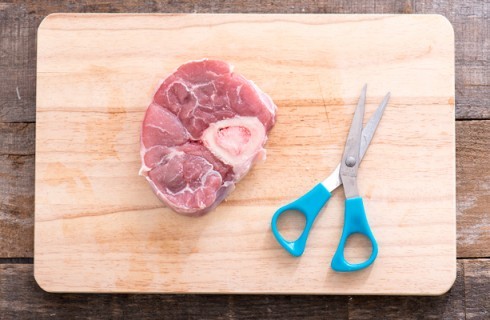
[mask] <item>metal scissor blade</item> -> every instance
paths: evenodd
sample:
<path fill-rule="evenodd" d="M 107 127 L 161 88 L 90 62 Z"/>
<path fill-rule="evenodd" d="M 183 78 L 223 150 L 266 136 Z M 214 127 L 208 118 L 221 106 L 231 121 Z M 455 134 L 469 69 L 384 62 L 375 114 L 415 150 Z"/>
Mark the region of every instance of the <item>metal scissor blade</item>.
<path fill-rule="evenodd" d="M 369 120 L 368 122 L 362 131 L 361 143 L 360 148 L 360 160 L 362 160 L 366 152 L 373 137 L 377 127 L 381 119 L 390 97 L 390 93 L 387 93 L 383 100 Z"/>
<path fill-rule="evenodd" d="M 374 135 L 376 129 L 381 119 L 390 97 L 390 93 L 388 93 L 383 100 L 374 113 L 368 121 L 368 122 L 362 131 L 361 137 L 361 141 L 359 157 L 361 161 L 365 154 Z M 327 190 L 331 192 L 341 185 L 342 181 L 340 177 L 340 169 L 341 163 L 339 163 L 333 171 L 322 183 Z M 363 89 L 364 94 L 365 93 L 366 85 Z"/>
<path fill-rule="evenodd" d="M 365 84 L 362 89 L 361 95 L 359 99 L 358 103 L 353 116 L 351 126 L 349 130 L 344 150 L 344 156 L 352 156 L 359 157 L 360 153 L 360 147 L 362 139 L 364 112 L 365 114 L 365 104 L 366 100 L 367 84 Z M 355 167 L 354 165 L 349 167 Z"/>
<path fill-rule="evenodd" d="M 347 199 L 359 196 L 357 185 L 357 176 L 360 159 L 360 149 L 362 137 L 363 121 L 365 110 L 365 105 L 367 85 L 364 85 L 356 108 L 354 113 L 344 149 L 340 166 L 340 175 L 344 188 L 345 195 Z"/>

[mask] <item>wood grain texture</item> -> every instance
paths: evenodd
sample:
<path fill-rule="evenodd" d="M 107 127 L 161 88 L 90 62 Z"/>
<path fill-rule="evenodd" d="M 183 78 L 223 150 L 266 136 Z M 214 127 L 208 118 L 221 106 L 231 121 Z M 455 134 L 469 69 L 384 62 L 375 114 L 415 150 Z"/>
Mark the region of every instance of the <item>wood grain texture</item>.
<path fill-rule="evenodd" d="M 10 155 L 0 155 L 0 192 L 1 196 L 0 211 L 0 257 L 33 257 L 33 223 L 34 201 L 34 155 Z"/>
<path fill-rule="evenodd" d="M 36 41 L 37 27 L 42 19 L 48 14 L 55 12 L 265 12 L 288 13 L 437 13 L 445 15 L 452 23 L 455 30 L 456 62 L 456 114 L 458 119 L 488 119 L 490 92 L 488 81 L 489 68 L 488 41 L 489 19 L 484 19 L 490 14 L 488 2 L 476 0 L 454 1 L 441 0 L 407 1 L 384 0 L 372 1 L 322 1 L 304 0 L 301 4 L 284 2 L 260 3 L 251 0 L 241 1 L 150 1 L 121 0 L 106 2 L 91 0 L 83 0 L 75 2 L 61 1 L 5 1 L 0 7 L 0 29 L 1 33 L 0 74 L 0 109 L 1 121 L 9 122 L 34 121 L 35 97 Z M 21 227 L 25 215 L 32 217 L 32 213 L 19 213 L 19 223 L 6 225 L 0 224 L 0 234 L 8 233 L 19 240 L 13 241 L 6 237 L 0 237 L 0 246 L 8 252 L 0 256 L 32 256 L 33 249 L 31 240 L 25 241 L 20 240 L 26 235 L 32 234 L 32 229 Z M 490 246 L 488 242 L 479 247 L 475 244 L 472 251 L 467 245 L 458 245 L 458 250 L 463 256 L 484 257 L 481 252 Z M 463 190 L 464 197 L 458 196 L 458 202 L 474 201 L 479 194 L 465 192 L 459 185 L 458 190 Z M 471 227 L 476 219 L 464 220 L 468 215 L 459 215 L 458 225 Z M 15 193 L 16 184 L 4 179 L 5 187 Z M 458 235 L 459 241 L 465 241 L 465 235 Z M 459 160 L 457 161 L 472 161 L 471 157 Z M 12 160 L 8 167 L 14 166 L 16 160 Z M 17 96 L 17 87 L 19 87 L 20 102 Z M 10 218 L 17 219 L 15 214 Z"/>
<path fill-rule="evenodd" d="M 455 278 L 455 170 L 447 174 L 448 169 L 454 168 L 454 59 L 452 30 L 447 20 L 439 16 L 225 15 L 53 15 L 43 22 L 39 30 L 37 102 L 35 267 L 37 280 L 48 291 L 164 292 L 202 292 L 438 294 L 447 291 Z M 204 57 L 223 59 L 237 66 L 237 71 L 252 79 L 275 100 L 279 108 L 278 121 L 268 141 L 269 159 L 254 169 L 237 187 L 234 193 L 213 213 L 193 221 L 162 208 L 143 178 L 138 177 L 140 122 L 158 81 L 183 62 Z M 341 154 L 353 110 L 364 82 L 369 82 L 367 111 L 371 114 L 388 89 L 392 91 L 392 100 L 361 168 L 359 184 L 367 203 L 370 220 L 382 249 L 374 268 L 350 275 L 337 274 L 327 268 L 326 252 L 334 252 L 341 230 L 344 198 L 334 196 L 328 207 L 327 219 L 319 219 L 309 240 L 309 247 L 302 259 L 292 259 L 274 241 L 269 228 L 271 214 L 278 206 L 298 196 L 327 175 L 336 165 Z M 353 257 L 363 256 L 362 247 L 358 242 L 353 250 Z"/>
<path fill-rule="evenodd" d="M 490 318 L 490 301 L 489 297 L 490 277 L 490 264 L 488 259 L 484 260 L 464 260 L 465 280 L 465 297 L 466 315 L 465 319 L 486 319 Z"/>
<path fill-rule="evenodd" d="M 456 67 L 456 119 L 490 119 L 490 65 L 490 2 L 478 0 L 460 1 L 428 0 L 426 1 L 414 1 L 414 13 L 437 12 L 447 17 L 453 25 L 455 31 Z"/>
<path fill-rule="evenodd" d="M 34 137 L 35 125 L 32 123 L 0 123 L 0 237 L 0 257 L 32 257 L 33 235 L 34 183 Z"/>
<path fill-rule="evenodd" d="M 16 5 L 6 4 L 0 3 L 0 122 L 33 122 L 35 118 L 35 46 L 36 42 L 35 33 L 35 29 L 32 24 L 32 19 L 23 8 Z"/>
<path fill-rule="evenodd" d="M 488 303 L 485 299 L 485 288 L 488 288 L 488 275 L 482 278 L 482 270 L 489 271 L 490 259 L 459 261 L 457 278 L 455 284 L 449 292 L 442 296 L 434 297 L 391 297 L 305 296 L 274 295 L 270 296 L 256 295 L 163 295 L 129 294 L 110 295 L 104 294 L 52 294 L 44 292 L 34 281 L 32 265 L 0 265 L 0 308 L 3 312 L 3 319 L 18 319 L 33 318 L 38 319 L 53 318 L 87 319 L 114 318 L 127 318 L 150 319 L 161 318 L 172 319 L 345 319 L 461 319 L 473 315 L 475 319 L 483 319 L 489 308 Z M 465 294 L 476 300 L 465 307 Z"/>
<path fill-rule="evenodd" d="M 463 262 L 459 261 L 457 269 L 457 278 L 454 285 L 447 294 L 437 297 L 432 298 L 424 297 L 391 297 L 389 300 L 382 296 L 366 297 L 355 296 L 349 299 L 348 309 L 349 313 L 349 319 L 365 320 L 372 319 L 443 319 L 447 320 L 452 319 L 465 319 L 465 272 Z M 475 312 L 481 312 L 483 306 L 479 305 L 475 307 Z M 472 266 L 476 263 L 471 263 L 467 266 Z M 485 265 L 489 265 L 488 260 Z M 478 280 L 470 279 L 473 281 Z"/>
<path fill-rule="evenodd" d="M 2 137 L 0 141 L 0 154 L 5 155 L 34 155 L 35 135 L 35 123 L 0 123 L 0 136 Z"/>
<path fill-rule="evenodd" d="M 284 2 L 230 1 L 152 1 L 120 0 L 105 2 L 92 0 L 68 1 L 53 0 L 47 1 L 30 1 L 18 0 L 8 14 L 2 17 L 2 22 L 8 15 L 9 23 L 27 25 L 25 19 L 30 19 L 28 41 L 20 42 L 29 55 L 28 64 L 34 74 L 36 62 L 36 49 L 35 45 L 37 26 L 46 15 L 55 12 L 261 12 L 291 13 L 310 12 L 323 13 L 441 13 L 448 17 L 455 29 L 456 57 L 456 113 L 458 119 L 488 119 L 490 91 L 488 80 L 488 37 L 478 36 L 488 32 L 489 5 L 487 1 L 449 0 L 424 0 L 400 1 L 396 0 L 358 1 L 345 0 L 331 1 L 304 0 L 299 3 Z M 337 318 L 345 320 L 345 298 L 335 299 L 322 296 L 307 297 L 285 296 L 211 296 L 185 295 L 173 296 L 167 299 L 168 295 L 111 295 L 49 294 L 44 292 L 35 284 L 32 274 L 32 266 L 17 266 L 21 271 L 11 271 L 9 280 L 0 277 L 0 308 L 5 319 L 31 318 L 33 313 L 37 319 L 52 318 L 58 316 L 66 318 L 122 318 L 126 314 L 142 318 L 164 317 L 169 319 L 196 318 L 233 318 L 237 314 L 243 317 L 273 318 L 275 313 L 301 319 L 308 315 L 314 314 L 313 319 Z M 479 221 L 477 215 L 461 215 L 461 202 L 473 201 L 486 191 L 471 185 L 467 193 L 459 181 L 463 179 L 459 166 L 473 163 L 473 156 L 483 163 L 489 158 L 484 156 L 488 149 L 472 153 L 471 157 L 459 157 L 462 138 L 476 129 L 490 126 L 490 121 L 457 122 L 458 163 L 458 255 L 474 257 L 486 250 L 490 245 L 484 238 L 478 237 L 480 241 L 469 246 L 460 244 L 470 233 L 461 234 L 462 225 L 470 227 Z M 396 314 L 402 319 L 411 319 L 422 310 L 439 310 L 452 302 L 428 297 L 413 298 L 383 297 L 377 301 L 383 306 L 379 309 L 375 303 L 369 311 L 361 307 L 365 318 L 377 319 L 387 313 Z M 33 212 L 27 211 L 31 227 L 25 228 L 18 223 L 15 229 L 5 230 L 10 225 L 0 222 L 0 240 L 2 251 L 0 257 L 25 255 L 32 257 L 32 226 Z M 12 72 L 0 73 L 0 87 L 14 84 L 19 78 L 16 66 Z M 467 302 L 474 297 L 484 299 L 490 287 L 487 282 L 478 295 L 457 295 L 455 303 L 472 304 Z M 17 32 L 4 32 L 6 24 L 0 28 L 3 44 L 9 36 L 11 43 L 20 40 Z M 0 94 L 1 115 L 11 113 L 4 101 L 13 97 Z M 18 168 L 16 157 L 8 156 L 0 160 L 10 168 Z M 464 173 L 464 179 L 479 182 L 479 169 Z M 21 97 L 34 111 L 35 93 L 24 95 L 22 90 Z M 16 194 L 17 184 L 11 180 L 1 180 L 5 188 Z M 19 45 L 9 45 L 0 56 L 12 54 Z M 473 64 L 472 56 L 465 53 L 483 56 L 483 60 Z M 481 212 L 489 206 L 477 200 L 475 204 Z M 22 221 L 25 213 L 21 211 L 11 216 Z M 475 310 L 476 318 L 480 315 L 489 310 L 488 306 L 481 311 Z M 34 176 L 33 159 L 32 165 L 24 170 Z M 477 269 L 473 274 L 473 279 L 479 280 L 481 276 Z M 19 121 L 19 116 L 8 116 L 6 120 Z M 28 80 L 25 85 L 35 87 L 34 81 Z M 455 315 L 447 318 L 462 318 L 457 311 Z M 22 209 L 22 201 L 14 206 Z M 16 233 L 2 237 L 7 231 Z M 35 114 L 31 113 L 31 118 L 25 121 L 32 121 Z M 458 277 L 455 287 L 462 280 Z M 8 92 L 16 94 L 11 87 Z M 470 265 L 474 260 L 466 260 Z M 328 313 L 329 309 L 337 312 Z"/>
<path fill-rule="evenodd" d="M 464 121 L 456 123 L 456 127 L 457 137 L 456 142 L 457 166 L 457 203 L 458 225 L 458 257 L 490 257 L 490 169 L 490 159 L 489 155 L 490 147 L 490 121 Z"/>
<path fill-rule="evenodd" d="M 442 14 L 450 20 L 455 30 L 456 64 L 456 118 L 461 119 L 490 119 L 490 84 L 488 75 L 490 71 L 490 48 L 489 43 L 490 18 L 489 20 L 490 5 L 488 1 L 474 0 L 459 0 L 455 1 L 441 0 L 408 0 L 404 1 L 392 0 L 350 1 L 341 0 L 331 1 L 304 0 L 299 3 L 287 1 L 270 3 L 251 0 L 211 1 L 144 1 L 128 0 L 106 1 L 86 0 L 74 2 L 70 1 L 12 1 L 27 9 L 30 17 L 37 23 L 48 14 L 55 12 L 110 12 L 114 13 L 133 12 L 145 13 L 152 12 L 166 12 L 173 13 L 188 12 L 211 13 L 329 13 L 389 13 L 422 14 Z"/>
<path fill-rule="evenodd" d="M 33 122 L 35 117 L 35 49 L 36 39 L 31 17 L 29 17 L 25 9 L 17 5 L 0 3 L 0 257 L 33 257 L 34 163 L 35 126 Z"/>

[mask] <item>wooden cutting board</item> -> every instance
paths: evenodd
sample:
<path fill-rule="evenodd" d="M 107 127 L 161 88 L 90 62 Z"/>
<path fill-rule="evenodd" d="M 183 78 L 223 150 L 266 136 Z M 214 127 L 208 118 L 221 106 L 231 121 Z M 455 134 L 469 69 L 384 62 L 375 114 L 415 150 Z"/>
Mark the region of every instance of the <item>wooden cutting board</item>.
<path fill-rule="evenodd" d="M 441 294 L 449 289 L 456 276 L 454 73 L 454 35 L 449 21 L 438 15 L 286 15 L 228 14 L 224 15 L 108 14 L 54 14 L 42 21 L 38 36 L 35 233 L 35 279 L 44 290 L 55 292 L 145 292 L 371 294 Z M 229 198 L 213 212 L 201 218 L 182 217 L 163 207 L 143 177 L 138 176 L 140 124 L 159 81 L 184 62 L 205 57 L 223 59 L 235 65 L 235 70 L 250 79 L 271 96 L 278 106 L 278 119 L 267 143 L 268 159 L 252 169 Z M 359 189 L 364 198 L 368 218 L 379 245 L 379 256 L 373 266 L 357 273 L 337 274 L 328 267 L 342 231 L 344 194 L 338 189 L 312 230 L 304 256 L 294 259 L 276 243 L 270 230 L 270 219 L 275 209 L 303 194 L 329 174 L 339 161 L 357 99 L 363 84 L 368 82 L 367 119 L 388 90 L 393 96 L 359 171 Z M 350 242 L 348 256 L 353 262 L 368 254 L 365 242 L 357 238 Z M 296 216 L 282 226 L 287 234 L 298 229 Z"/>

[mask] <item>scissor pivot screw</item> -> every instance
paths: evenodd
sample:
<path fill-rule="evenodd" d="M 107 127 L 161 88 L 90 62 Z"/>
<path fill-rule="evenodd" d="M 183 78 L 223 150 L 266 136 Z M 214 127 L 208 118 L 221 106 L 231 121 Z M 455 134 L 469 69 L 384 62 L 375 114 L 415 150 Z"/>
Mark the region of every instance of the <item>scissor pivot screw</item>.
<path fill-rule="evenodd" d="M 345 163 L 348 167 L 352 167 L 355 166 L 356 162 L 356 160 L 353 156 L 349 156 L 348 158 L 347 156 Z"/>

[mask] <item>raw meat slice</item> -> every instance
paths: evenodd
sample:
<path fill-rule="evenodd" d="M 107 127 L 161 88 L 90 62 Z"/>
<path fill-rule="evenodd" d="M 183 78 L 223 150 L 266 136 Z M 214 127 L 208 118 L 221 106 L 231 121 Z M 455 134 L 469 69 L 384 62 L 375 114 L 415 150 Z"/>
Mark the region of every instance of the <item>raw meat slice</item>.
<path fill-rule="evenodd" d="M 265 151 L 263 147 L 267 139 L 267 132 L 274 126 L 276 107 L 272 100 L 252 82 L 233 72 L 231 65 L 222 61 L 205 59 L 187 63 L 181 66 L 162 82 L 146 112 L 142 127 L 141 142 L 141 152 L 142 166 L 140 172 L 148 181 L 158 197 L 176 212 L 188 215 L 199 216 L 215 208 L 234 188 L 235 184 L 248 172 L 255 162 L 265 159 Z"/>

